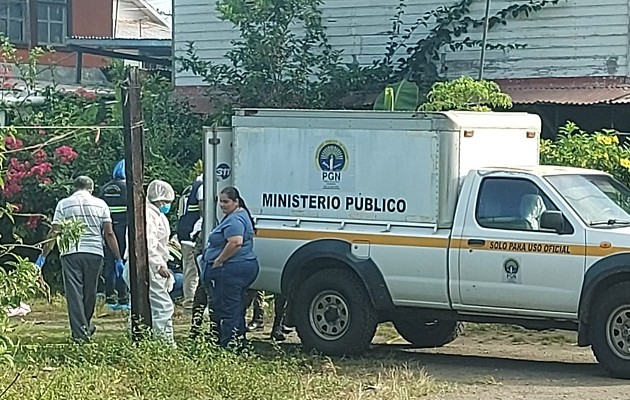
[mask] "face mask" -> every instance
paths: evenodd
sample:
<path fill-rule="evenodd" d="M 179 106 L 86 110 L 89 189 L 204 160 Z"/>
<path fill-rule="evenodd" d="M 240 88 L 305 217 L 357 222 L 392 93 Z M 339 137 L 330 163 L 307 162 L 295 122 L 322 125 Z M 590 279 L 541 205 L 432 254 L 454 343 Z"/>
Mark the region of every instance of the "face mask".
<path fill-rule="evenodd" d="M 164 214 L 168 214 L 171 208 L 171 204 L 170 203 L 168 204 L 164 204 L 159 208 L 160 212 Z"/>

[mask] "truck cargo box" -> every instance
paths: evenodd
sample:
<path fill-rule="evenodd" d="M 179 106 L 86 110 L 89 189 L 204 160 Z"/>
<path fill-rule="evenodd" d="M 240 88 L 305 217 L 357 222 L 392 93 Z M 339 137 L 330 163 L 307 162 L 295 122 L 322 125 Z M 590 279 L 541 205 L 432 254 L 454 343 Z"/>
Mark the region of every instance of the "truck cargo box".
<path fill-rule="evenodd" d="M 239 188 L 253 214 L 264 216 L 301 217 L 341 220 L 369 220 L 397 223 L 424 224 L 441 228 L 451 226 L 460 180 L 470 169 L 489 166 L 517 166 L 538 164 L 541 122 L 537 115 L 522 113 L 464 112 L 425 113 L 411 112 L 292 110 L 248 110 L 238 110 L 233 119 L 233 184 Z"/>

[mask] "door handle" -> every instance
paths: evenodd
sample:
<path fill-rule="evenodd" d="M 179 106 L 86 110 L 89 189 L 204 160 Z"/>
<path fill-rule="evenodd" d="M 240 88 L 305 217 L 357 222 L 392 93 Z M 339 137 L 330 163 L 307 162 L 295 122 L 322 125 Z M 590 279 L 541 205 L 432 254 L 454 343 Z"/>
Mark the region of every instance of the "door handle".
<path fill-rule="evenodd" d="M 481 239 L 469 239 L 467 243 L 468 245 L 481 246 L 485 245 L 485 240 Z"/>

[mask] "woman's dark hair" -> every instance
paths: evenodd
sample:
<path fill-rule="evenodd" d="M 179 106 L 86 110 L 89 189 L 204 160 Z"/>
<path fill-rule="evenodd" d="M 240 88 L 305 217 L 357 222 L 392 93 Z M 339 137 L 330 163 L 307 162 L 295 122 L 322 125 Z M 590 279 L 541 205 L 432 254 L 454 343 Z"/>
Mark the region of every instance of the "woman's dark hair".
<path fill-rule="evenodd" d="M 252 226 L 255 231 L 255 222 L 249 210 L 246 205 L 244 200 L 241 196 L 237 188 L 230 186 L 225 188 L 219 192 L 226 195 L 230 200 L 238 202 L 240 207 L 244 209 L 247 213 L 250 219 Z"/>

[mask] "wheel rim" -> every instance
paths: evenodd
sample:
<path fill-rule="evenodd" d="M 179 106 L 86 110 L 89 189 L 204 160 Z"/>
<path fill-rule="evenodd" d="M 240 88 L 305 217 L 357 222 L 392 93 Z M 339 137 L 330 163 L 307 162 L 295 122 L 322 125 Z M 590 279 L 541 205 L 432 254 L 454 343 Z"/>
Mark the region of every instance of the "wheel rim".
<path fill-rule="evenodd" d="M 608 319 L 606 332 L 608 345 L 616 356 L 625 360 L 630 360 L 630 305 L 624 305 L 619 307 L 611 313 Z"/>
<path fill-rule="evenodd" d="M 318 294 L 312 301 L 309 308 L 309 318 L 311 327 L 316 334 L 324 340 L 331 341 L 339 339 L 348 329 L 350 319 L 348 306 L 346 301 L 342 295 L 335 291 L 326 291 Z"/>

